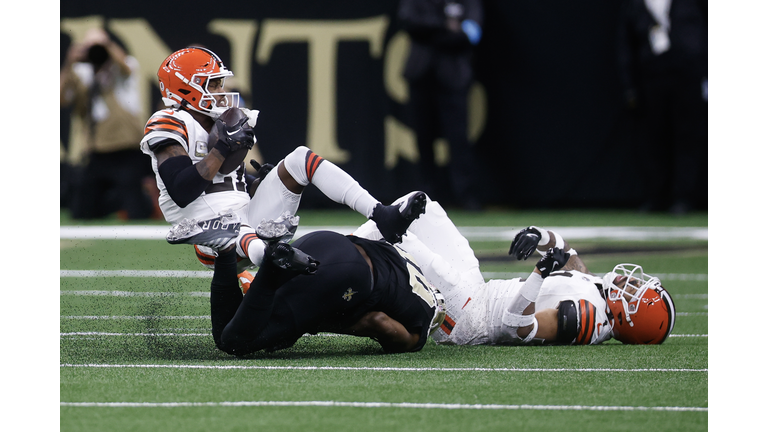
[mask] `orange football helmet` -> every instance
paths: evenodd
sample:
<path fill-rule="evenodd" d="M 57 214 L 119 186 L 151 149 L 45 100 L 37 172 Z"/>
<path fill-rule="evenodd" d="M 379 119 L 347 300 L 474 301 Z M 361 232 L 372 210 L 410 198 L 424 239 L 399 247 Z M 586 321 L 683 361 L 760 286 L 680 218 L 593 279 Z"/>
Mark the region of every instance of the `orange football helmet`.
<path fill-rule="evenodd" d="M 220 89 L 223 89 L 225 79 L 234 75 L 224 65 L 220 58 L 214 53 L 206 48 L 196 47 L 187 47 L 173 53 L 163 61 L 157 73 L 160 89 L 166 106 L 181 106 L 204 114 L 216 119 L 229 108 L 239 106 L 239 92 L 220 92 L 218 86 L 215 94 L 208 90 L 208 86 L 215 80 L 221 79 Z"/>
<path fill-rule="evenodd" d="M 619 264 L 610 272 L 603 277 L 603 288 L 608 306 L 613 316 L 613 337 L 626 344 L 661 344 L 669 335 L 674 327 L 676 310 L 671 296 L 661 285 L 660 280 L 656 277 L 645 274 L 641 266 L 632 264 Z"/>

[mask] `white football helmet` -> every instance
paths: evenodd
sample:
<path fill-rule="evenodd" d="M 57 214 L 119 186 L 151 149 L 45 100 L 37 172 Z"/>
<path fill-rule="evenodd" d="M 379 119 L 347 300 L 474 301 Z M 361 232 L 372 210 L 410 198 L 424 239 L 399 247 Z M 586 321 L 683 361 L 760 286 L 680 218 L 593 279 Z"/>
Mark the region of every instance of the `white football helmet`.
<path fill-rule="evenodd" d="M 608 306 L 613 316 L 613 337 L 626 344 L 660 344 L 670 335 L 675 323 L 675 307 L 670 294 L 662 287 L 659 278 L 644 273 L 641 266 L 633 264 L 619 264 L 610 272 L 603 277 L 603 289 Z"/>

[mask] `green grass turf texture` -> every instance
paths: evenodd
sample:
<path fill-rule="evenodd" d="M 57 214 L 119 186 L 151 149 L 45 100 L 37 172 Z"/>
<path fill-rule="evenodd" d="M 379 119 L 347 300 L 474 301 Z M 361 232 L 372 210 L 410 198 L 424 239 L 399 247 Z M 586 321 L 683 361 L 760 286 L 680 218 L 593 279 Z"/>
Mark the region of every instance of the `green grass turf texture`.
<path fill-rule="evenodd" d="M 594 347 L 447 347 L 430 342 L 418 353 L 384 355 L 375 342 L 363 338 L 323 335 L 304 337 L 291 349 L 237 359 L 217 351 L 210 336 L 209 299 L 196 293 L 209 291 L 209 278 L 61 277 L 60 282 L 60 400 L 65 403 L 86 402 L 184 403 L 180 406 L 60 406 L 61 431 L 209 431 L 269 430 L 292 431 L 413 431 L 443 429 L 471 431 L 541 430 L 692 431 L 708 429 L 708 412 L 643 409 L 598 409 L 594 407 L 708 407 L 708 288 L 706 278 L 678 278 L 664 283 L 674 297 L 679 314 L 673 336 L 660 346 L 626 346 L 613 341 Z M 172 246 L 156 240 L 61 240 L 61 270 L 203 270 L 189 246 Z M 707 241 L 641 242 L 583 240 L 571 242 L 592 272 L 608 272 L 617 262 L 639 262 L 650 274 L 707 275 Z M 662 215 L 639 216 L 630 212 L 491 212 L 471 214 L 448 210 L 459 226 L 707 226 L 706 213 L 677 218 Z M 484 273 L 529 273 L 534 261 L 516 262 L 505 259 L 508 242 L 473 242 Z M 460 409 L 388 406 L 222 406 L 219 402 L 322 401 L 404 404 L 462 404 Z M 347 211 L 301 211 L 302 225 L 355 225 L 364 221 Z M 121 291 L 159 295 L 73 295 L 73 291 Z M 115 220 L 81 223 L 62 215 L 62 225 L 121 224 Z M 86 367 L 65 365 L 141 365 L 145 367 Z M 498 405 L 512 409 L 472 409 L 476 406 Z"/>

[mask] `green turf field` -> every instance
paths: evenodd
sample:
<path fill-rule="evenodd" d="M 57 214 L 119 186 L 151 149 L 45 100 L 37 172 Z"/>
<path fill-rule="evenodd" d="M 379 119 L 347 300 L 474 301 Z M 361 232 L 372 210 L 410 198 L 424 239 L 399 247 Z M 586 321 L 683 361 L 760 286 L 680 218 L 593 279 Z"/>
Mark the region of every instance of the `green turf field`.
<path fill-rule="evenodd" d="M 237 359 L 216 350 L 210 332 L 208 296 L 210 276 L 196 260 L 191 246 L 171 246 L 163 240 L 64 238 L 60 239 L 60 425 L 62 431 L 419 431 L 424 430 L 491 431 L 529 430 L 698 431 L 708 430 L 708 240 L 697 239 L 613 240 L 584 238 L 570 241 L 592 272 L 606 272 L 619 262 L 641 263 L 647 272 L 658 275 L 675 300 L 679 317 L 672 335 L 662 346 L 625 346 L 616 342 L 584 347 L 440 347 L 430 341 L 419 353 L 384 355 L 376 343 L 365 339 L 332 335 L 305 336 L 291 349 Z M 680 218 L 617 211 L 539 212 L 498 211 L 476 214 L 448 211 L 459 226 L 522 227 L 528 225 L 567 227 L 707 227 L 707 214 L 696 214 Z M 533 262 L 514 263 L 507 259 L 508 240 L 472 240 L 486 278 L 512 277 L 530 272 Z M 349 211 L 301 211 L 302 226 L 354 226 L 364 221 Z M 114 220 L 77 224 L 62 214 L 61 226 L 127 225 Z"/>

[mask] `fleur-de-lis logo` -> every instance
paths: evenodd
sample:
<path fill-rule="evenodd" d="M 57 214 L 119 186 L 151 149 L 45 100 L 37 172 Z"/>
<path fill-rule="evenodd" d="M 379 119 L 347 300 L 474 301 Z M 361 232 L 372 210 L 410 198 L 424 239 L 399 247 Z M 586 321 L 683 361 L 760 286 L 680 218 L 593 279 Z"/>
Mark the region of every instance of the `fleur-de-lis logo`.
<path fill-rule="evenodd" d="M 350 288 L 348 288 L 346 292 L 343 294 L 342 298 L 347 301 L 351 301 L 353 295 L 357 293 L 358 292 L 354 291 Z"/>

